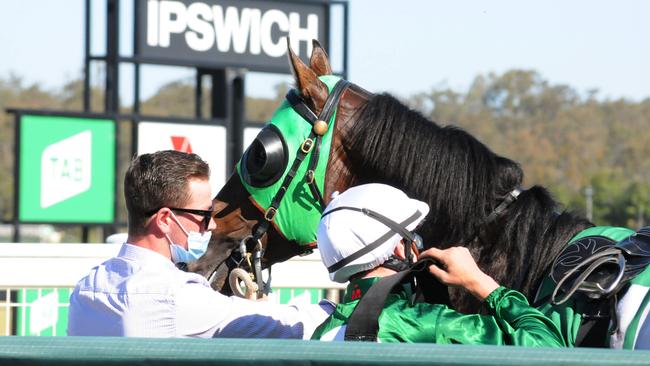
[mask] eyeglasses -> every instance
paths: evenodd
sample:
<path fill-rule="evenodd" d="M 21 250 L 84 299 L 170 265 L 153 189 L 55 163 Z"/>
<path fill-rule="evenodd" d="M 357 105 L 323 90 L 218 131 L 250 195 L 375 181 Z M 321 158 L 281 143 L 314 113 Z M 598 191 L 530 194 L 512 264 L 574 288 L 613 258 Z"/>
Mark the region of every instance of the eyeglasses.
<path fill-rule="evenodd" d="M 175 211 L 194 214 L 203 216 L 202 225 L 203 223 L 204 229 L 204 230 L 208 230 L 210 223 L 211 220 L 215 212 L 211 210 L 207 210 L 191 209 L 181 208 L 169 207 L 170 210 Z"/>

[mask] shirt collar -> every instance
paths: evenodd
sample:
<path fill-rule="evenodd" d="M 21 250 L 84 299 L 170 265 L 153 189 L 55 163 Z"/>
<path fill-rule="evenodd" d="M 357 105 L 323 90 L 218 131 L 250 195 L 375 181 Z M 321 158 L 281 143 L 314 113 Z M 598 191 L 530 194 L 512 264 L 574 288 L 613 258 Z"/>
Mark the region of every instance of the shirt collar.
<path fill-rule="evenodd" d="M 165 266 L 172 268 L 176 268 L 173 262 L 168 258 L 154 251 L 134 244 L 124 243 L 121 248 L 118 257 L 120 257 L 141 262 L 156 263 L 154 264 Z"/>

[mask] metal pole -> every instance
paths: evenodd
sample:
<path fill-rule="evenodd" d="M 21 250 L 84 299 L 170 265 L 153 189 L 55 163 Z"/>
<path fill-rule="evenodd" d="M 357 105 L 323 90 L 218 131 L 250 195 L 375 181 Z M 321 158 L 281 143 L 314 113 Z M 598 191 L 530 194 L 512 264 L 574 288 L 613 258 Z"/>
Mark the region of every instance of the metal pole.
<path fill-rule="evenodd" d="M 119 109 L 119 23 L 119 0 L 107 0 L 107 36 L 106 59 L 105 113 L 118 113 Z"/>
<path fill-rule="evenodd" d="M 105 112 L 111 114 L 119 114 L 119 28 L 120 0 L 107 0 L 107 15 L 106 36 L 107 36 L 105 65 L 106 65 L 105 103 Z M 136 79 L 134 87 L 135 91 L 134 100 L 134 108 L 139 109 L 139 70 L 136 69 Z M 88 242 L 88 225 L 82 226 L 82 241 Z M 120 136 L 117 127 L 120 121 L 116 121 L 116 136 Z M 115 202 L 116 214 L 118 205 Z"/>
<path fill-rule="evenodd" d="M 89 226 L 85 225 L 83 227 L 82 225 L 81 242 L 84 243 L 88 243 L 89 241 Z"/>
<path fill-rule="evenodd" d="M 91 48 L 90 41 L 91 17 L 91 5 L 90 0 L 86 0 L 85 3 L 85 47 L 84 68 L 83 101 L 83 109 L 85 112 L 89 112 L 91 108 L 90 87 L 90 46 Z"/>
<path fill-rule="evenodd" d="M 234 168 L 233 159 L 234 161 L 233 150 L 233 124 L 231 108 L 232 106 L 232 89 L 228 69 L 217 69 L 210 72 L 212 82 L 211 89 L 211 108 L 210 117 L 213 119 L 222 119 L 225 121 L 226 133 L 226 168 L 227 172 L 231 172 Z"/>
<path fill-rule="evenodd" d="M 136 116 L 140 114 L 140 62 L 136 61 L 134 64 L 134 89 L 133 112 Z M 133 9 L 134 18 L 133 45 L 133 55 L 139 59 L 140 53 L 140 46 L 139 41 L 138 34 L 137 30 L 139 29 L 138 2 L 134 0 Z"/>
<path fill-rule="evenodd" d="M 20 192 L 20 139 L 20 121 L 22 117 L 20 113 L 15 113 L 14 142 L 15 140 L 14 149 L 15 162 L 14 167 L 14 201 L 13 228 L 14 226 L 13 235 L 13 242 L 17 243 L 20 242 L 20 225 L 19 210 L 20 198 L 19 200 Z"/>
<path fill-rule="evenodd" d="M 344 69 L 343 76 L 344 79 L 348 79 L 349 67 L 348 48 L 349 25 L 348 4 L 346 1 L 343 6 L 344 6 L 344 29 L 343 52 L 344 56 L 343 61 L 343 65 Z"/>
<path fill-rule="evenodd" d="M 231 163 L 232 161 L 232 167 L 231 171 L 233 170 L 237 162 L 243 153 L 243 137 L 245 114 L 245 72 L 240 72 L 232 79 L 232 132 L 231 136 L 233 149 Z"/>
<path fill-rule="evenodd" d="M 202 111 L 203 89 L 203 71 L 197 68 L 196 70 L 195 103 L 195 116 L 198 120 L 202 118 Z"/>

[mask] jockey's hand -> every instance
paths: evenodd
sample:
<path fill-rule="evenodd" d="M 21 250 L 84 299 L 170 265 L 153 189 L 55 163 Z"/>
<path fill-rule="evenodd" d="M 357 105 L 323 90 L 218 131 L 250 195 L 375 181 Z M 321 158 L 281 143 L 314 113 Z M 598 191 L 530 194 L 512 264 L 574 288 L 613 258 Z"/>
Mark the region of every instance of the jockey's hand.
<path fill-rule="evenodd" d="M 435 248 L 431 248 L 421 253 L 419 259 L 429 257 L 436 260 L 437 264 L 429 266 L 429 272 L 445 285 L 456 287 L 461 287 L 467 290 L 478 299 L 482 301 L 492 292 L 500 286 L 489 276 L 480 270 L 468 249 L 464 247 L 452 247 L 444 250 Z"/>

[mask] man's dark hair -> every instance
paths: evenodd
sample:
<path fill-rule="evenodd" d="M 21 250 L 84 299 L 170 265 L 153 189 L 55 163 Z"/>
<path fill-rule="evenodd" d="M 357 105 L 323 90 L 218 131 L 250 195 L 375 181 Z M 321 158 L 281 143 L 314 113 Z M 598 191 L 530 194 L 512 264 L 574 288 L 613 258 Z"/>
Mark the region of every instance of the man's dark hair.
<path fill-rule="evenodd" d="M 188 181 L 194 178 L 209 180 L 209 165 L 197 155 L 168 150 L 137 156 L 133 159 L 126 173 L 124 181 L 124 192 L 128 217 L 128 227 L 129 235 L 136 235 L 144 233 L 146 220 L 157 210 L 163 207 L 184 207 L 190 199 L 190 192 L 188 192 Z"/>

